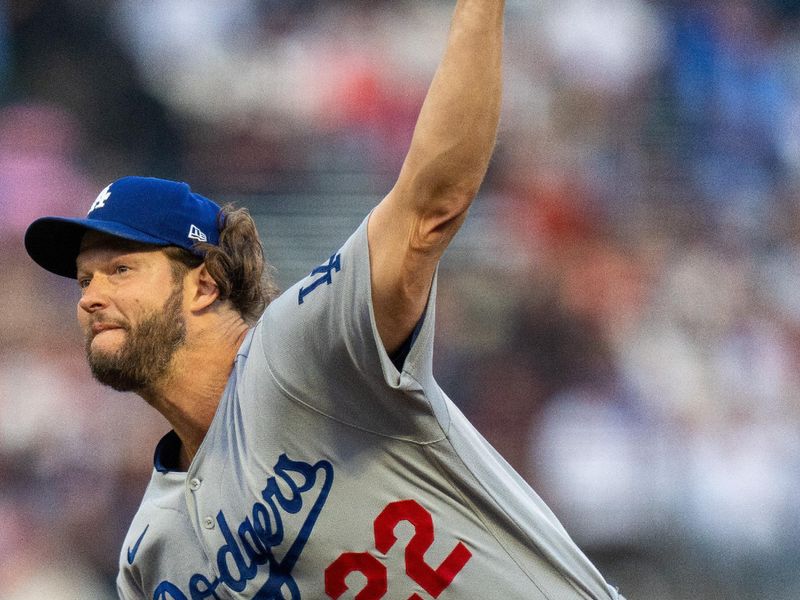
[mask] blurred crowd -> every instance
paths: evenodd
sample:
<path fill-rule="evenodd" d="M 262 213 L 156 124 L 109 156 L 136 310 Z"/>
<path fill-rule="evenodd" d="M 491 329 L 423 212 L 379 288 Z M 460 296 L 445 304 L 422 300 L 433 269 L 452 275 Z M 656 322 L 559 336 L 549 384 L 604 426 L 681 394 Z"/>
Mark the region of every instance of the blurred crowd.
<path fill-rule="evenodd" d="M 800 337 L 800 0 L 508 0 L 504 106 L 497 150 L 474 211 L 440 270 L 436 371 L 441 385 L 501 453 L 531 482 L 607 576 L 628 598 L 797 599 L 800 589 Z M 443 46 L 453 2 L 442 0 L 104 0 L 0 0 L 0 274 L 0 594 L 5 600 L 111 598 L 120 543 L 150 474 L 153 446 L 169 426 L 137 397 L 109 392 L 90 380 L 73 314 L 78 287 L 35 268 L 20 245 L 27 223 L 44 214 L 80 214 L 103 186 L 124 174 L 144 174 L 182 179 L 212 198 L 236 197 L 269 225 L 267 198 L 324 194 L 329 187 L 379 199 L 399 171 L 419 107 Z M 301 201 L 306 218 L 326 219 Z"/>

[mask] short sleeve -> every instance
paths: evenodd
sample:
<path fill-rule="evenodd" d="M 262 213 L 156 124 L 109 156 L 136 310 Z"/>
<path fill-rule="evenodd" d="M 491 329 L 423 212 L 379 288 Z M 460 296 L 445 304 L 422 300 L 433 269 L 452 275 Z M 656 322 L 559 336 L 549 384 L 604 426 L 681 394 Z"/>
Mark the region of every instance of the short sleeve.
<path fill-rule="evenodd" d="M 432 377 L 432 363 L 436 280 L 434 279 L 421 327 L 400 372 L 385 350 L 378 334 L 372 305 L 369 254 L 367 235 L 367 218 L 341 248 L 271 304 L 263 316 L 253 341 L 262 348 L 271 374 L 285 392 L 293 398 L 326 415 L 349 424 L 382 434 L 428 441 L 442 437 L 442 427 L 447 421 L 445 402 Z M 432 429 L 428 422 L 434 415 L 437 423 Z"/>

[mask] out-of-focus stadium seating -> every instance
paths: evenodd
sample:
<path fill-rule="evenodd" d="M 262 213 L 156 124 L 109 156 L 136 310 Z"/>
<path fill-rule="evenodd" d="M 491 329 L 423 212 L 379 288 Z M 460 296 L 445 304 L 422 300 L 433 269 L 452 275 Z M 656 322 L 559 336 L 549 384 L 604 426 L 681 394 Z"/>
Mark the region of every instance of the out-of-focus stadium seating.
<path fill-rule="evenodd" d="M 800 595 L 800 435 L 800 39 L 797 0 L 623 0 L 508 0 L 505 104 L 496 154 L 470 218 L 441 266 L 436 369 L 440 383 L 486 436 L 530 481 L 606 575 L 629 599 L 674 600 L 686 598 L 795 599 Z M 81 2 L 77 0 L 0 1 L 0 357 L 0 596 L 14 600 L 113 597 L 118 547 L 150 474 L 152 449 L 168 425 L 137 397 L 103 390 L 89 378 L 74 317 L 77 287 L 33 266 L 20 245 L 26 224 L 41 214 L 81 214 L 107 182 L 131 173 L 181 178 L 208 196 L 249 206 L 264 233 L 266 250 L 284 287 L 330 254 L 389 188 L 401 164 L 419 106 L 444 42 L 451 1 L 274 0 Z"/>

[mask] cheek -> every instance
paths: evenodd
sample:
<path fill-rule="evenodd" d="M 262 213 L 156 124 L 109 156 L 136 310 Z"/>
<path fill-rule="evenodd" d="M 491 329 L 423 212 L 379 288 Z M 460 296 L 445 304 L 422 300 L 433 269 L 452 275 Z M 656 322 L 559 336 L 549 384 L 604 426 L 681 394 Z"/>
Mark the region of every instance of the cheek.
<path fill-rule="evenodd" d="M 81 329 L 84 333 L 88 333 L 90 318 L 89 314 L 78 305 L 76 308 L 77 321 Z"/>

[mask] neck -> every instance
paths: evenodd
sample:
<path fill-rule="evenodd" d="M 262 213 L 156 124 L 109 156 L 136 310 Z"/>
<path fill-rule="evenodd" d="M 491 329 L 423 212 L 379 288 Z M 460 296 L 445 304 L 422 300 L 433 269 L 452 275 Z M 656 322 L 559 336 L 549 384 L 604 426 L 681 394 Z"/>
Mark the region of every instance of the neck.
<path fill-rule="evenodd" d="M 203 440 L 213 419 L 232 370 L 237 352 L 248 330 L 247 325 L 238 316 L 211 328 L 197 328 L 194 332 L 190 331 L 185 346 L 176 352 L 169 370 L 163 378 L 146 389 L 140 390 L 138 394 L 161 413 L 170 423 L 181 441 L 180 468 L 186 470 Z"/>

